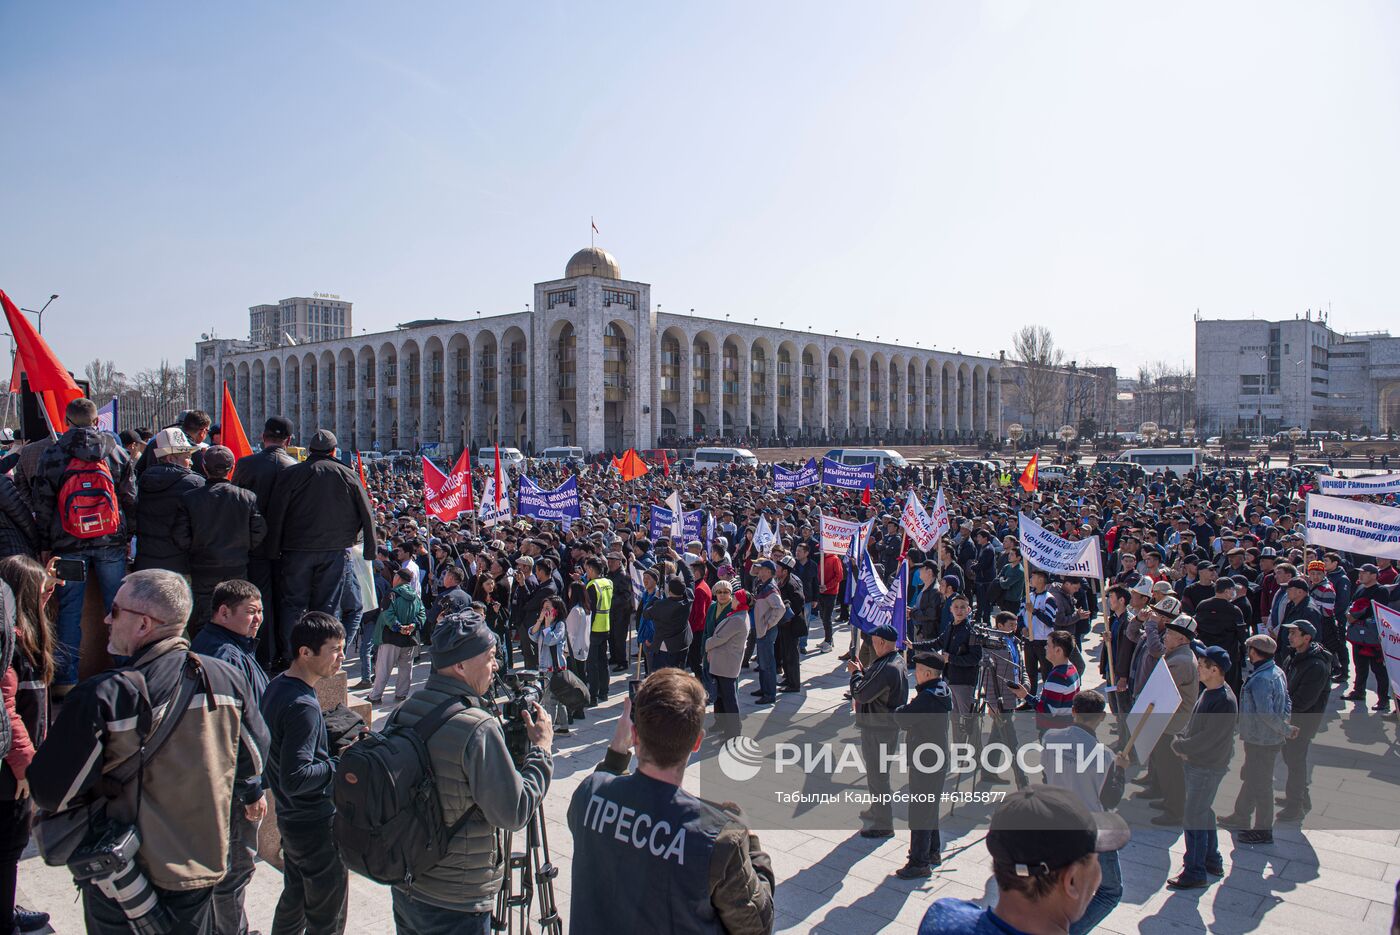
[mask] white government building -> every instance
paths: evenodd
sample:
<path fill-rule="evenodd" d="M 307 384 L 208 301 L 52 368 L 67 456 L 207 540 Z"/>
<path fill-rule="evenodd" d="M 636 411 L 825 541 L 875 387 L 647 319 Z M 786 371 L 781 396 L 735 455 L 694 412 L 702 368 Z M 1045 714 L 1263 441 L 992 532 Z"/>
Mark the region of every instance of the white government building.
<path fill-rule="evenodd" d="M 188 365 L 196 406 L 217 416 L 223 381 L 227 381 L 248 434 L 254 439 L 268 415 L 289 417 L 303 441 L 318 428 L 331 428 L 344 448 L 389 450 L 436 442 L 454 454 L 465 440 L 475 448 L 499 437 L 500 444 L 536 451 L 555 445 L 577 445 L 590 452 L 652 446 L 665 439 L 696 437 L 802 438 L 815 443 L 843 441 L 934 442 L 972 433 L 1002 437 L 1004 360 L 655 310 L 647 283 L 623 279 L 616 261 L 606 250 L 589 246 L 570 257 L 563 278 L 535 284 L 533 304 L 525 311 L 470 320 L 409 322 L 392 331 L 278 346 L 264 324 L 261 340 L 203 339 Z M 255 306 L 253 312 L 268 315 L 276 306 Z"/>

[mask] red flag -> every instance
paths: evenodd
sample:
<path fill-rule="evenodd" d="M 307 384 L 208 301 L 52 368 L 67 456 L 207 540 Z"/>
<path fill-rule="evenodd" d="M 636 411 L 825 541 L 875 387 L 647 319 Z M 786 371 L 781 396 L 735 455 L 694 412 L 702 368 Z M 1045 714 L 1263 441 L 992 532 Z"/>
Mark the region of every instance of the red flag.
<path fill-rule="evenodd" d="M 253 453 L 235 407 L 226 381 L 224 381 L 220 421 L 220 443 L 232 451 L 235 463 L 240 458 Z"/>
<path fill-rule="evenodd" d="M 618 468 L 623 480 L 628 481 L 644 476 L 649 471 L 647 466 L 634 449 L 629 448 L 620 461 L 613 462 Z"/>
<path fill-rule="evenodd" d="M 664 477 L 669 477 L 669 460 L 664 449 L 661 453 L 661 466 Z"/>
<path fill-rule="evenodd" d="M 1038 488 L 1038 450 L 1027 465 L 1018 482 L 1026 492 L 1035 492 Z"/>
<path fill-rule="evenodd" d="M 4 292 L 0 289 L 0 302 L 16 345 L 16 355 L 11 387 L 13 393 L 19 389 L 18 375 L 21 370 L 27 378 L 30 390 L 40 395 L 51 427 L 56 434 L 66 430 L 66 408 L 69 402 L 83 395 L 70 373 L 65 369 L 44 340 L 29 321 Z"/>
<path fill-rule="evenodd" d="M 867 486 L 863 490 L 861 498 L 861 504 L 867 506 L 871 503 L 872 495 L 871 487 Z"/>
<path fill-rule="evenodd" d="M 464 450 L 450 473 L 446 475 L 425 456 L 421 459 L 424 478 L 425 512 L 443 521 L 452 521 L 457 519 L 461 513 L 473 509 L 473 497 L 470 479 L 470 466 L 468 452 Z"/>
<path fill-rule="evenodd" d="M 370 492 L 370 488 L 367 479 L 363 463 L 362 457 L 357 451 L 356 456 L 356 461 L 359 477 L 363 488 L 370 497 L 372 503 L 376 502 Z"/>

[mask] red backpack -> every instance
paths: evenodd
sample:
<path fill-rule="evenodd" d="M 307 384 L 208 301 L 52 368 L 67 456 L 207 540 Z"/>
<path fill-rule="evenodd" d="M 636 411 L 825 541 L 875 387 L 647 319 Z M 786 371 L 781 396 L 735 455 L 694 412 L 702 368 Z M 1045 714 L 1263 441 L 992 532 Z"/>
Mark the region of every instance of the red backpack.
<path fill-rule="evenodd" d="M 78 539 L 90 539 L 117 533 L 122 525 L 113 477 L 104 457 L 94 461 L 73 457 L 69 461 L 62 474 L 56 503 L 62 530 Z"/>

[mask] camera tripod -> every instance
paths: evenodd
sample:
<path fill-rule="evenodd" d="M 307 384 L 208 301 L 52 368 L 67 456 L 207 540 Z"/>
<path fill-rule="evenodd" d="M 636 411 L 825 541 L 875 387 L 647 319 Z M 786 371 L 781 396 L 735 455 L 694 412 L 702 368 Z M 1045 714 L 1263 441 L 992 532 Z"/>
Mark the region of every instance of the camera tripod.
<path fill-rule="evenodd" d="M 520 932 L 528 935 L 532 930 L 530 907 L 535 898 L 536 886 L 539 892 L 539 932 L 561 935 L 563 929 L 555 897 L 554 882 L 559 870 L 550 860 L 547 835 L 541 809 L 536 808 L 529 818 L 525 830 L 525 848 L 519 856 L 512 851 L 512 831 L 502 831 L 501 845 L 506 861 L 503 884 L 490 923 L 493 931 Z M 515 888 L 517 870 L 519 874 L 519 890 Z"/>

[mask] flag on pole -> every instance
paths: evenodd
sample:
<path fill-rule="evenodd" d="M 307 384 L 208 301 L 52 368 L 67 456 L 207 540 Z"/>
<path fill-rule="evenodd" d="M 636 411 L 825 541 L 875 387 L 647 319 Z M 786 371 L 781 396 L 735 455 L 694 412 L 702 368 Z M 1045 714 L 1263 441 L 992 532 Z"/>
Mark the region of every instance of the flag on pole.
<path fill-rule="evenodd" d="M 42 401 L 42 410 L 54 436 L 66 430 L 66 406 L 83 395 L 77 384 L 30 322 L 4 292 L 0 289 L 0 302 L 16 346 L 15 365 L 12 372 L 11 392 L 19 391 L 21 373 L 27 378 L 30 390 L 38 395 Z"/>
<path fill-rule="evenodd" d="M 590 223 L 593 234 L 599 234 L 600 232 L 595 223 L 592 217 L 590 217 Z"/>
<path fill-rule="evenodd" d="M 1027 492 L 1035 492 L 1038 488 L 1038 450 L 1033 455 L 1020 477 L 1018 482 L 1023 489 Z"/>
<path fill-rule="evenodd" d="M 373 496 L 370 492 L 370 488 L 367 479 L 361 455 L 357 451 L 356 456 L 356 462 L 360 481 L 364 489 L 371 499 L 371 503 L 375 503 Z"/>
<path fill-rule="evenodd" d="M 622 480 L 629 481 L 642 477 L 649 471 L 647 466 L 634 449 L 629 448 L 621 459 L 614 458 L 612 464 L 620 473 Z"/>
<path fill-rule="evenodd" d="M 664 477 L 669 477 L 669 460 L 664 449 L 661 453 L 661 468 Z"/>
<path fill-rule="evenodd" d="M 109 403 L 98 410 L 97 430 L 114 434 L 118 433 L 118 402 L 117 397 L 113 396 Z"/>
<path fill-rule="evenodd" d="M 683 526 L 684 522 L 683 510 L 678 490 L 673 492 L 664 501 L 672 513 L 671 534 L 672 542 L 679 542 L 683 536 L 684 532 Z"/>
<path fill-rule="evenodd" d="M 222 386 L 221 423 L 221 444 L 233 453 L 235 464 L 239 458 L 250 455 L 253 453 L 234 404 L 226 380 Z"/>
<path fill-rule="evenodd" d="M 461 513 L 474 509 L 468 453 L 465 448 L 449 475 L 444 473 L 425 455 L 422 459 L 422 469 L 424 473 L 425 512 L 443 521 L 455 521 Z"/>
<path fill-rule="evenodd" d="M 753 546 L 758 555 L 766 558 L 770 553 L 777 540 L 777 537 L 771 526 L 767 523 L 766 517 L 761 516 L 754 533 Z"/>

